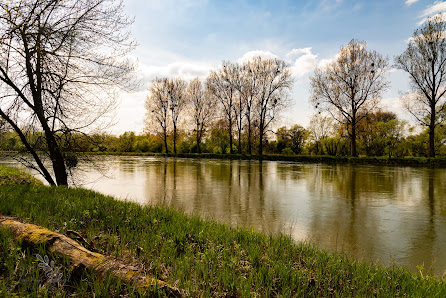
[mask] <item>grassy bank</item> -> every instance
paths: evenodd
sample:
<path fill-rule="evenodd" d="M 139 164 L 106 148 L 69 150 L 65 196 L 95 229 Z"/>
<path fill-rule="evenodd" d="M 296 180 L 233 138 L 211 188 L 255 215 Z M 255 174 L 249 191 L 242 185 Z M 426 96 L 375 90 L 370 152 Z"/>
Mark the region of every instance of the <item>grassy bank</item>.
<path fill-rule="evenodd" d="M 176 286 L 192 297 L 227 296 L 231 297 L 268 296 L 391 296 L 446 297 L 446 282 L 433 277 L 416 275 L 400 267 L 384 267 L 350 260 L 345 256 L 333 255 L 306 244 L 296 243 L 286 236 L 269 236 L 242 229 L 233 229 L 221 224 L 186 215 L 168 208 L 148 206 L 143 207 L 135 203 L 119 201 L 89 190 L 26 184 L 0 186 L 0 213 L 34 223 L 62 233 L 73 229 L 87 240 L 89 249 L 121 259 L 133 264 L 150 275 Z M 126 287 L 113 280 L 99 282 L 89 273 L 81 275 L 68 271 L 64 260 L 54 259 L 60 267 L 67 282 L 61 287 L 51 287 L 45 284 L 45 276 L 39 270 L 35 254 L 46 255 L 43 249 L 27 248 L 14 241 L 6 231 L 0 231 L 0 293 L 4 296 L 45 295 L 49 293 L 63 296 L 75 294 L 81 296 L 105 296 L 159 294 L 163 293 L 141 293 L 130 287 Z"/>

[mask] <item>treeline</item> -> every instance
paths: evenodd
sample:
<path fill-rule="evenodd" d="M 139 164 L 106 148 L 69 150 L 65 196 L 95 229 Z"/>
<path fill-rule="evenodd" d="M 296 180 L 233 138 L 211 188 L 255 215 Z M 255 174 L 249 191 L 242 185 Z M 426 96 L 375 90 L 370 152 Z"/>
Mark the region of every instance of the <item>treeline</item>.
<path fill-rule="evenodd" d="M 203 134 L 199 149 L 194 129 L 177 129 L 175 143 L 172 131 L 168 132 L 166 138 L 159 134 L 152 134 L 148 133 L 137 135 L 133 132 L 126 132 L 119 136 L 104 134 L 83 135 L 79 134 L 72 135 L 71 143 L 77 145 L 70 150 L 76 152 L 94 152 L 117 153 L 131 152 L 142 153 L 164 153 L 167 143 L 167 152 L 174 152 L 174 144 L 178 154 L 187 153 L 196 153 L 231 154 L 227 120 L 219 119 L 211 122 Z M 317 114 L 312 117 L 308 126 L 304 127 L 298 124 L 287 127 L 283 126 L 269 133 L 270 137 L 263 141 L 263 153 L 268 154 L 349 156 L 351 152 L 351 144 L 346 127 L 336 122 L 329 115 Z M 379 110 L 366 116 L 358 128 L 358 138 L 357 142 L 358 152 L 361 156 L 414 157 L 429 157 L 429 137 L 428 130 L 417 132 L 404 120 L 398 119 L 393 112 Z M 12 131 L 0 133 L 0 151 L 27 152 L 17 135 Z M 446 128 L 442 127 L 436 130 L 436 144 L 435 151 L 437 156 L 442 157 L 446 156 L 446 148 L 444 144 L 446 137 Z M 234 138 L 232 148 L 234 154 L 248 152 L 247 132 L 243 132 L 240 143 L 238 138 Z M 252 129 L 253 140 L 259 138 L 259 129 Z M 253 142 L 250 147 L 254 152 L 258 152 L 258 142 Z"/>
<path fill-rule="evenodd" d="M 288 93 L 292 86 L 293 81 L 289 67 L 281 59 L 264 59 L 260 57 L 241 63 L 224 62 L 219 69 L 211 71 L 204 83 L 197 78 L 188 83 L 180 78 L 171 79 L 163 78 L 153 80 L 149 88 L 149 95 L 146 101 L 146 132 L 155 134 L 161 138 L 164 152 L 179 153 L 177 146 L 180 140 L 180 130 L 187 131 L 187 135 L 193 135 L 197 152 L 208 151 L 228 153 L 242 153 L 251 154 L 255 152 L 262 155 L 268 142 L 268 135 L 272 123 L 283 109 L 289 106 Z M 171 149 L 168 143 L 169 137 L 172 144 Z"/>

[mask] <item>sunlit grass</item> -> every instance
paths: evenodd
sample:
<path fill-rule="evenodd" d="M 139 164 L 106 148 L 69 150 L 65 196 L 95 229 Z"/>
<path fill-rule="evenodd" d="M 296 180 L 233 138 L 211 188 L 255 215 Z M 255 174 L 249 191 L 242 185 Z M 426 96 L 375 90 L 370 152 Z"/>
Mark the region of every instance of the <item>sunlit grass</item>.
<path fill-rule="evenodd" d="M 0 186 L 2 185 L 6 185 L 10 184 L 15 185 L 25 184 L 36 185 L 42 185 L 42 183 L 36 178 L 15 168 L 4 167 L 0 167 Z"/>
<path fill-rule="evenodd" d="M 130 202 L 123 202 L 88 190 L 63 187 L 51 187 L 27 185 L 12 185 L 0 187 L 0 214 L 17 217 L 62 233 L 68 230 L 74 230 L 82 234 L 89 244 L 88 248 L 129 262 L 148 274 L 176 286 L 192 296 L 263 296 L 375 296 L 428 296 L 437 297 L 446 296 L 446 283 L 438 278 L 413 274 L 408 270 L 396 266 L 386 267 L 350 260 L 344 255 L 334 255 L 306 244 L 295 242 L 287 235 L 272 236 L 241 229 L 236 229 L 211 221 L 189 216 L 165 207 L 143 206 Z M 16 287 L 11 286 L 17 279 L 13 268 L 36 259 L 27 251 L 23 259 L 23 249 L 2 231 L 0 238 L 3 247 L 10 247 L 18 253 L 3 253 L 0 282 L 0 293 L 34 293 L 43 290 L 36 286 L 28 292 L 24 291 L 20 284 Z M 136 289 L 126 288 L 114 281 L 104 283 L 95 280 L 93 276 L 88 274 L 81 277 L 70 277 L 70 283 L 59 291 L 61 296 L 76 292 L 80 296 L 93 294 L 103 296 L 126 293 L 139 295 Z M 42 274 L 34 269 L 29 274 Z M 64 260 L 57 260 L 60 265 Z M 37 253 L 44 254 L 40 249 Z"/>

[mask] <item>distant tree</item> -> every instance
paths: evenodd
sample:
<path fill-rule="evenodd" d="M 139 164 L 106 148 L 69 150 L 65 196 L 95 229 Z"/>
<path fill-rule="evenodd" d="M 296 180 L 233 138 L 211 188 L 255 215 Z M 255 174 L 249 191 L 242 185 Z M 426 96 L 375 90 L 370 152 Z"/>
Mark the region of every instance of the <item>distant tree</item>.
<path fill-rule="evenodd" d="M 388 63 L 388 59 L 384 58 L 378 53 L 374 51 L 366 51 L 366 42 L 362 41 L 352 40 L 347 46 L 342 47 L 336 60 L 332 62 L 325 67 L 320 67 L 316 69 L 313 77 L 311 77 L 311 97 L 310 101 L 319 111 L 327 111 L 340 123 L 348 126 L 348 134 L 351 141 L 351 155 L 357 156 L 357 145 L 356 143 L 358 123 L 371 111 L 376 107 L 380 97 L 383 92 L 388 86 L 386 79 L 385 69 Z"/>
<path fill-rule="evenodd" d="M 133 132 L 125 132 L 125 133 L 119 136 L 118 141 L 117 147 L 119 152 L 133 152 L 134 150 L 134 146 L 136 138 L 135 133 Z"/>
<path fill-rule="evenodd" d="M 365 150 L 365 153 L 370 156 L 373 155 L 382 155 L 386 148 L 386 144 L 380 136 L 382 132 L 378 128 L 378 123 L 388 123 L 389 121 L 396 120 L 397 118 L 396 114 L 392 112 L 388 111 L 384 111 L 380 109 L 375 110 L 375 111 L 368 113 L 358 125 L 357 132 L 358 130 L 358 138 Z M 382 125 L 379 127 L 383 127 Z"/>
<path fill-rule="evenodd" d="M 233 129 L 235 117 L 234 112 L 234 104 L 236 99 L 236 95 L 237 91 L 234 85 L 231 81 L 235 68 L 231 63 L 227 62 L 223 62 L 222 67 L 218 70 L 211 71 L 206 80 L 206 87 L 210 95 L 214 96 L 219 103 L 222 109 L 222 112 L 226 120 L 229 139 L 229 143 L 230 153 L 233 154 Z"/>
<path fill-rule="evenodd" d="M 243 116 L 246 120 L 248 154 L 252 154 L 253 142 L 253 124 L 256 119 L 254 113 L 254 108 L 259 91 L 260 82 L 261 84 L 258 68 L 260 64 L 258 61 L 261 57 L 256 57 L 255 59 L 249 60 L 238 66 L 237 79 L 235 82 L 235 87 L 239 92 L 239 101 L 238 110 L 240 110 L 238 119 L 241 125 Z"/>
<path fill-rule="evenodd" d="M 210 96 L 203 87 L 201 81 L 197 78 L 190 82 L 187 91 L 188 101 L 190 102 L 193 121 L 194 123 L 194 130 L 196 138 L 197 148 L 197 152 L 201 154 L 201 143 L 206 129 L 210 124 L 214 117 L 215 113 L 216 104 L 217 104 L 215 96 Z"/>
<path fill-rule="evenodd" d="M 285 127 L 280 127 L 276 132 L 277 140 L 276 151 L 284 153 L 283 149 L 290 149 L 286 152 L 291 152 L 295 154 L 301 154 L 303 150 L 305 141 L 306 141 L 310 133 L 303 127 L 301 125 L 295 124 L 289 130 Z"/>
<path fill-rule="evenodd" d="M 0 117 L 16 132 L 27 151 L 32 157 L 32 162 L 22 155 L 21 160 L 41 174 L 50 185 L 67 185 L 69 167 L 74 164 L 66 158 L 72 159 L 71 137 L 73 132 L 84 132 L 92 129 L 92 125 L 114 106 L 114 94 L 118 87 L 130 88 L 132 65 L 124 56 L 135 46 L 130 42 L 128 33 L 122 31 L 132 22 L 123 15 L 122 1 L 111 2 L 106 0 L 69 0 L 65 1 L 53 0 L 9 0 L 0 2 Z M 53 175 L 44 163 L 44 158 L 49 158 Z M 43 142 L 45 151 L 38 153 L 37 148 Z M 35 140 L 36 132 L 42 132 L 41 138 Z"/>
<path fill-rule="evenodd" d="M 174 79 L 169 81 L 167 86 L 168 88 L 167 92 L 169 101 L 169 108 L 171 112 L 171 119 L 173 126 L 173 142 L 174 154 L 177 154 L 177 149 L 176 147 L 178 135 L 177 136 L 179 121 L 181 120 L 180 116 L 184 111 L 187 104 L 187 97 L 185 93 L 186 91 L 187 83 L 183 79 L 179 78 Z"/>
<path fill-rule="evenodd" d="M 281 153 L 283 149 L 285 149 L 288 145 L 289 147 L 290 140 L 289 133 L 288 135 L 288 130 L 286 126 L 285 126 L 278 128 L 275 133 L 277 141 L 276 144 L 276 150 L 274 150 L 278 153 Z"/>
<path fill-rule="evenodd" d="M 309 135 L 310 139 L 314 142 L 314 154 L 323 154 L 323 147 L 321 141 L 335 134 L 334 124 L 334 120 L 328 116 L 321 114 L 316 114 L 311 117 L 308 127 Z"/>
<path fill-rule="evenodd" d="M 258 76 L 259 82 L 255 105 L 254 109 L 257 117 L 256 121 L 259 131 L 259 141 L 258 154 L 263 155 L 263 142 L 269 126 L 276 117 L 279 112 L 284 108 L 288 106 L 287 95 L 293 84 L 293 80 L 291 76 L 291 71 L 284 61 L 277 59 L 263 59 L 257 56 L 253 61 L 255 71 Z"/>
<path fill-rule="evenodd" d="M 290 147 L 296 155 L 297 154 L 301 154 L 303 150 L 305 143 L 308 138 L 309 134 L 309 130 L 308 132 L 303 126 L 296 124 L 289 129 L 289 133 L 291 142 L 291 146 Z"/>
<path fill-rule="evenodd" d="M 150 133 L 153 130 L 157 131 L 160 127 L 161 131 L 160 133 L 164 144 L 165 154 L 169 153 L 168 150 L 167 138 L 168 136 L 168 131 L 170 127 L 169 100 L 168 87 L 169 81 L 166 77 L 162 79 L 157 79 L 153 80 L 149 88 L 149 94 L 146 98 L 145 104 L 146 112 L 145 125 L 145 129 L 146 133 Z"/>
<path fill-rule="evenodd" d="M 166 78 L 155 79 L 149 88 L 149 95 L 146 99 L 146 125 L 145 129 L 148 133 L 152 128 L 152 120 L 154 120 L 157 127 L 161 128 L 161 132 L 165 148 L 165 152 L 168 153 L 168 148 L 167 141 L 169 128 L 172 126 L 173 132 L 173 146 L 174 154 L 177 153 L 176 147 L 178 134 L 178 126 L 181 119 L 180 116 L 184 111 L 187 104 L 187 98 L 186 91 L 187 83 L 181 78 L 170 79 Z"/>
<path fill-rule="evenodd" d="M 429 131 L 429 157 L 435 157 L 435 132 L 436 128 L 440 123 L 438 115 L 445 111 L 446 107 L 445 92 L 446 94 L 446 42 L 445 38 L 446 26 L 444 19 L 445 15 L 441 14 L 427 20 L 425 24 L 414 32 L 413 36 L 409 41 L 407 48 L 401 55 L 395 58 L 395 67 L 403 70 L 409 74 L 411 81 L 412 93 L 404 95 L 402 99 L 406 108 L 415 118 L 420 124 L 427 127 Z"/>

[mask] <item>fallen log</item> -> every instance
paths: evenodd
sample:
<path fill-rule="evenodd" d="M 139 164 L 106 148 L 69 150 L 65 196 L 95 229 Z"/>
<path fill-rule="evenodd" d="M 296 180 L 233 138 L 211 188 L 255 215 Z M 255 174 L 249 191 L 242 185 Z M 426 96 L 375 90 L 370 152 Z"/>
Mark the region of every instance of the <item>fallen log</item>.
<path fill-rule="evenodd" d="M 43 227 L 32 224 L 26 224 L 5 216 L 0 216 L 0 226 L 12 232 L 15 237 L 32 246 L 44 245 L 49 252 L 54 253 L 60 257 L 67 258 L 70 262 L 72 267 L 71 271 L 86 270 L 92 270 L 98 277 L 105 277 L 107 273 L 111 276 L 120 279 L 123 283 L 134 285 L 139 288 L 150 288 L 156 287 L 165 291 L 169 296 L 178 297 L 183 296 L 180 290 L 160 280 L 154 278 L 148 277 L 133 266 L 124 263 L 111 257 L 90 251 L 74 240 L 66 236 L 49 230 Z"/>

